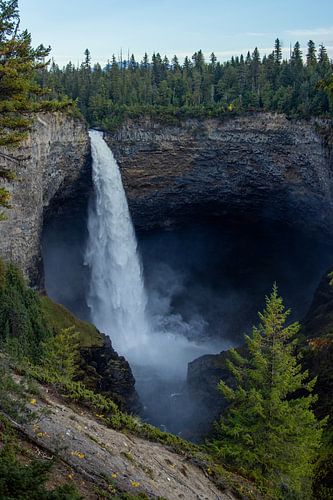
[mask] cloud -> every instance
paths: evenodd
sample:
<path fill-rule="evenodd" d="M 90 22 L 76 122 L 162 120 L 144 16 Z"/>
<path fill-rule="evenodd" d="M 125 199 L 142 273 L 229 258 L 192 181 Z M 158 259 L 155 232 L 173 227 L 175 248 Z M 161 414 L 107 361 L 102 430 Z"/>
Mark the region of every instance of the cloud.
<path fill-rule="evenodd" d="M 274 33 L 264 32 L 244 32 L 246 33 L 241 33 L 237 35 L 240 36 L 244 36 L 259 37 L 263 37 L 268 36 L 273 37 L 275 36 Z"/>
<path fill-rule="evenodd" d="M 328 36 L 333 35 L 333 27 L 320 27 L 322 28 L 304 29 L 286 30 L 285 33 L 290 36 L 297 37 L 313 37 Z"/>

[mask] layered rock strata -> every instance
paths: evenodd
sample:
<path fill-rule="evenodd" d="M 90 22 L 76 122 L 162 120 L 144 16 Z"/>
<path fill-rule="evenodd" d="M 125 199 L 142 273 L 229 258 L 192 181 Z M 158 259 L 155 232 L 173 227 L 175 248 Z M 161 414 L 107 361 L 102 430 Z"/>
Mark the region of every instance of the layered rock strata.
<path fill-rule="evenodd" d="M 333 233 L 333 188 L 332 161 L 328 138 L 332 135 L 330 123 L 322 121 L 288 120 L 285 116 L 268 113 L 261 113 L 223 119 L 189 120 L 173 125 L 158 122 L 147 118 L 139 120 L 128 120 L 115 132 L 106 134 L 106 138 L 120 166 L 131 211 L 136 227 L 140 229 L 148 229 L 222 217 L 230 219 L 246 219 L 250 221 L 265 219 Z"/>
<path fill-rule="evenodd" d="M 83 121 L 62 113 L 43 113 L 36 116 L 29 138 L 17 148 L 1 148 L 0 153 L 7 154 L 7 158 L 1 157 L 1 164 L 16 173 L 17 179 L 6 186 L 12 194 L 12 208 L 6 211 L 7 220 L 0 224 L 0 257 L 18 264 L 33 286 L 40 285 L 42 280 L 41 239 L 44 218 L 52 210 L 60 210 L 63 203 L 71 201 L 75 207 L 85 202 L 91 187 L 90 158 L 90 147 L 86 126 Z"/>

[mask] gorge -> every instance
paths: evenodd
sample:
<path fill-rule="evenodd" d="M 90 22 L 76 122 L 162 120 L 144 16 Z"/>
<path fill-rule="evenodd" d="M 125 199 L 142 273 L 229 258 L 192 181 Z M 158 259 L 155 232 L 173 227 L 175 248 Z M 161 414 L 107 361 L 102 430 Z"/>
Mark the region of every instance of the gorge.
<path fill-rule="evenodd" d="M 22 0 L 0 1 L 0 498 L 42 500 L 237 500 L 325 500 L 333 497 L 333 51 L 328 24 L 333 2 L 316 8 L 288 4 L 288 17 L 278 5 L 217 2 L 195 5 L 191 2 L 104 2 L 100 5 Z"/>
<path fill-rule="evenodd" d="M 330 266 L 333 242 L 332 233 L 332 164 L 329 123 L 322 120 L 289 120 L 282 115 L 260 113 L 223 120 L 188 120 L 181 123 L 166 124 L 147 118 L 137 121 L 129 120 L 113 133 L 104 135 L 119 165 L 142 259 L 147 298 L 147 311 L 155 332 L 164 333 L 150 355 L 151 344 L 141 351 L 133 350 L 140 359 L 131 359 L 131 354 L 123 351 L 112 332 L 97 325 L 104 333 L 109 333 L 116 349 L 129 360 L 137 380 L 136 386 L 151 422 L 196 440 L 198 431 L 192 427 L 198 412 L 202 415 L 202 366 L 206 357 L 189 367 L 189 385 L 194 401 L 184 389 L 187 365 L 204 354 L 213 354 L 242 343 L 243 334 L 256 322 L 256 314 L 275 280 L 297 320 L 304 318 L 320 279 Z M 88 199 L 92 192 L 90 151 L 87 132 L 81 122 L 74 119 L 45 116 L 36 123 L 34 135 L 18 152 L 18 158 L 28 156 L 25 186 L 20 183 L 12 185 L 15 207 L 2 227 L 1 254 L 19 263 L 35 286 L 44 286 L 51 298 L 64 305 L 82 319 L 92 319 L 87 305 L 90 274 L 86 261 Z M 170 331 L 178 334 L 171 344 L 164 341 Z M 41 272 L 41 240 L 43 244 L 44 277 Z M 196 426 L 206 430 L 207 415 Z M 150 372 L 143 370 L 141 365 L 150 365 Z M 33 203 L 23 194 L 28 191 Z"/>

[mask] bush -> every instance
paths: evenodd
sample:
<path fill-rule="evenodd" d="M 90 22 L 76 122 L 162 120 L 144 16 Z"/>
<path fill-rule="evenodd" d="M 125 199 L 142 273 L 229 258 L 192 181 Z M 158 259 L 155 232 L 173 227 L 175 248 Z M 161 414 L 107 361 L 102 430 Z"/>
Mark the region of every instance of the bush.
<path fill-rule="evenodd" d="M 12 264 L 5 264 L 0 260 L 0 344 L 13 355 L 18 358 L 22 358 L 26 357 L 34 361 L 39 361 L 41 353 L 41 343 L 51 336 L 51 332 L 46 322 L 42 312 L 41 302 L 37 293 L 27 287 L 22 273 Z"/>
<path fill-rule="evenodd" d="M 6 444 L 0 452 L 0 498 L 3 500 L 10 500 L 14 499 L 19 500 L 81 500 L 81 496 L 72 485 L 66 484 L 58 487 L 49 492 L 46 488 L 46 483 L 49 477 L 50 471 L 53 463 L 39 460 L 34 460 L 28 464 L 20 463 L 17 458 L 12 444 Z"/>

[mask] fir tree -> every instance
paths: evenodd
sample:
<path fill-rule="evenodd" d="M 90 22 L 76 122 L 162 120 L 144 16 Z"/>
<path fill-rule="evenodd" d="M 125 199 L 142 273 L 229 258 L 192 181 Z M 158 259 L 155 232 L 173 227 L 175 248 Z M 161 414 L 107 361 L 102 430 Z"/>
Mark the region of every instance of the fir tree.
<path fill-rule="evenodd" d="M 83 65 L 85 69 L 89 69 L 91 65 L 91 55 L 89 50 L 88 48 L 84 50 L 85 59 Z"/>
<path fill-rule="evenodd" d="M 320 446 L 322 423 L 318 423 L 311 408 L 316 399 L 312 392 L 316 380 L 308 381 L 308 373 L 304 372 L 295 354 L 296 337 L 300 327 L 297 322 L 286 326 L 286 321 L 290 311 L 285 309 L 275 285 L 272 293 L 266 300 L 266 307 L 263 313 L 259 313 L 260 323 L 258 327 L 253 329 L 252 337 L 246 336 L 247 357 L 243 357 L 235 350 L 231 351 L 232 358 L 228 363 L 228 367 L 234 379 L 234 385 L 229 386 L 221 380 L 219 389 L 230 403 L 229 407 L 217 425 L 218 439 L 211 445 L 216 455 L 235 469 L 255 478 L 261 485 L 264 492 L 275 498 L 310 498 L 315 456 Z"/>

